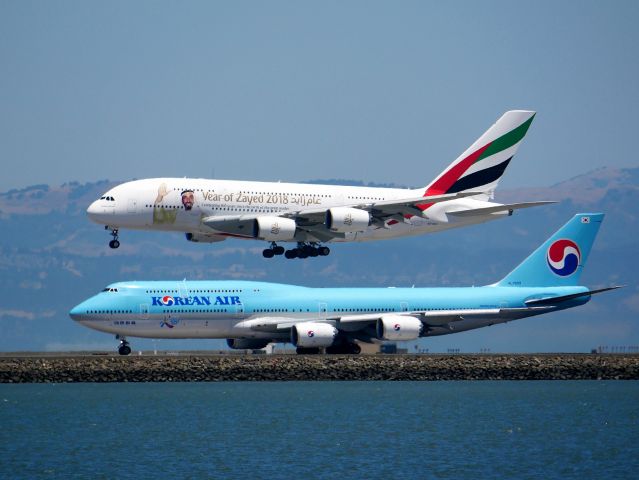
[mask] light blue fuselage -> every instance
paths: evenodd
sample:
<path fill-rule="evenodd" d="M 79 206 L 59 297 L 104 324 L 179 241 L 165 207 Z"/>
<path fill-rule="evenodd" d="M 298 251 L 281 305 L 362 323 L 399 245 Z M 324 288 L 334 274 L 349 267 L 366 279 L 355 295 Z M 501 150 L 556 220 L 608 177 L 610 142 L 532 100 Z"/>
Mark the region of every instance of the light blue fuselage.
<path fill-rule="evenodd" d="M 344 332 L 357 330 L 362 325 L 340 324 L 340 318 L 368 314 L 389 314 L 451 310 L 498 310 L 492 315 L 462 317 L 451 323 L 427 326 L 420 336 L 449 334 L 585 304 L 591 297 L 587 295 L 541 311 L 525 306 L 527 300 L 587 292 L 587 288 L 579 286 L 563 287 L 512 287 L 490 286 L 466 288 L 313 288 L 261 282 L 233 281 L 141 281 L 115 283 L 72 309 L 70 314 L 73 319 L 86 326 L 100 331 L 127 336 L 154 338 L 269 338 L 275 341 L 288 341 L 289 333 L 260 331 L 253 328 L 253 319 L 281 319 L 282 324 L 315 321 L 331 323 Z"/>

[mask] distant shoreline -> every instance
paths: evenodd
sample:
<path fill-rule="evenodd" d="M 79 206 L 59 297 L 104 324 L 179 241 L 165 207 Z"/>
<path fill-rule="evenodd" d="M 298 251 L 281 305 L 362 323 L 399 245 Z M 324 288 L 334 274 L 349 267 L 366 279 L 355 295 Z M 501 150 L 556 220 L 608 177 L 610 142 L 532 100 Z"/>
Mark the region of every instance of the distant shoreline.
<path fill-rule="evenodd" d="M 22 352 L 0 354 L 0 383 L 134 382 L 250 381 L 320 381 L 333 380 L 352 381 L 375 380 L 416 381 L 458 380 L 639 380 L 639 354 L 486 354 L 362 355 L 249 355 L 194 352 L 133 355 L 126 357 L 108 354 L 82 353 L 52 353 Z"/>

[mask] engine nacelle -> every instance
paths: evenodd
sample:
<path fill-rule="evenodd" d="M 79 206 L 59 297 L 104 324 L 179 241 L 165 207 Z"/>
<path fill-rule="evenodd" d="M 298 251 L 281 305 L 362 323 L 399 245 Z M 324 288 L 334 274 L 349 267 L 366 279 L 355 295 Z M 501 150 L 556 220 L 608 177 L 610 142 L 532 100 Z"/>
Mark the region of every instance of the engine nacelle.
<path fill-rule="evenodd" d="M 376 328 L 377 337 L 382 340 L 396 341 L 415 340 L 419 337 L 423 329 L 423 323 L 418 319 L 411 316 L 389 315 L 384 315 L 377 321 Z"/>
<path fill-rule="evenodd" d="M 325 323 L 305 322 L 303 323 L 298 323 L 291 328 L 291 343 L 297 347 L 327 347 L 332 345 L 338 333 L 337 329 L 331 325 Z"/>
<path fill-rule="evenodd" d="M 192 242 L 207 243 L 211 243 L 223 241 L 227 238 L 220 235 L 211 234 L 207 234 L 193 233 L 187 232 L 185 234 L 186 240 Z"/>
<path fill-rule="evenodd" d="M 326 213 L 326 225 L 328 229 L 335 232 L 348 233 L 364 231 L 371 223 L 371 218 L 369 213 L 363 210 L 347 207 L 338 207 L 328 209 Z"/>
<path fill-rule="evenodd" d="M 295 221 L 287 218 L 277 217 L 260 216 L 254 220 L 253 233 L 253 237 L 268 241 L 286 241 L 293 240 L 295 235 L 297 225 Z"/>
<path fill-rule="evenodd" d="M 226 340 L 227 345 L 232 349 L 255 350 L 265 348 L 270 342 L 269 340 L 259 339 L 243 339 L 231 338 Z"/>

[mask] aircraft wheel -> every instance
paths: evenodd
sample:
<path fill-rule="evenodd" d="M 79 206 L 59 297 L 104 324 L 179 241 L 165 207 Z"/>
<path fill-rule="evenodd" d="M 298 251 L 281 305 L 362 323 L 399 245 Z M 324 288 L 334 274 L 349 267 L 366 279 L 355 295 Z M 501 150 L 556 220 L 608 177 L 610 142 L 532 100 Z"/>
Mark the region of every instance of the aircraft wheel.
<path fill-rule="evenodd" d="M 280 246 L 277 246 L 273 248 L 273 251 L 275 255 L 281 255 L 285 253 L 285 251 L 284 247 Z"/>
<path fill-rule="evenodd" d="M 355 354 L 360 354 L 361 352 L 361 346 L 356 343 L 350 343 L 349 346 L 350 353 Z"/>
<path fill-rule="evenodd" d="M 120 245 L 120 242 L 117 240 L 111 240 L 109 243 L 109 247 L 113 249 L 117 249 Z"/>
<path fill-rule="evenodd" d="M 312 257 L 317 257 L 319 254 L 319 252 L 317 248 L 312 248 L 309 252 L 309 256 Z"/>
<path fill-rule="evenodd" d="M 264 249 L 262 253 L 264 258 L 272 258 L 274 255 L 274 250 L 272 249 Z"/>
<path fill-rule="evenodd" d="M 121 345 L 118 349 L 118 353 L 121 355 L 125 356 L 130 354 L 131 353 L 131 349 L 128 345 L 124 344 L 125 345 Z"/>
<path fill-rule="evenodd" d="M 319 248 L 319 252 L 318 252 L 320 256 L 328 256 L 330 252 L 330 250 L 328 247 L 324 246 L 323 246 Z"/>
<path fill-rule="evenodd" d="M 298 253 L 297 257 L 301 259 L 304 259 L 308 257 L 308 254 L 302 250 Z"/>
<path fill-rule="evenodd" d="M 320 352 L 320 348 L 316 347 L 297 347 L 296 349 L 296 353 L 299 354 L 304 354 L 308 355 L 313 354 L 319 354 Z"/>
<path fill-rule="evenodd" d="M 297 257 L 297 253 L 296 249 L 291 249 L 293 250 L 287 250 L 284 255 L 288 259 L 293 259 Z"/>

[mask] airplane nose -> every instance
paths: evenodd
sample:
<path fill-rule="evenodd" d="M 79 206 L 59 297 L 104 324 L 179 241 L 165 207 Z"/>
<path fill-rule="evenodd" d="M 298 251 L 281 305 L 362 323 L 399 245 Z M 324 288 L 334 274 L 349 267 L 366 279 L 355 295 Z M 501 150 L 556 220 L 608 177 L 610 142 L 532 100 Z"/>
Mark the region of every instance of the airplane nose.
<path fill-rule="evenodd" d="M 81 304 L 76 306 L 70 310 L 69 315 L 73 320 L 77 321 L 81 320 L 81 316 L 83 309 L 81 308 Z"/>
<path fill-rule="evenodd" d="M 94 221 L 96 223 L 100 223 L 100 218 L 103 208 L 98 205 L 99 201 L 95 201 L 87 208 L 86 212 L 90 220 Z"/>

